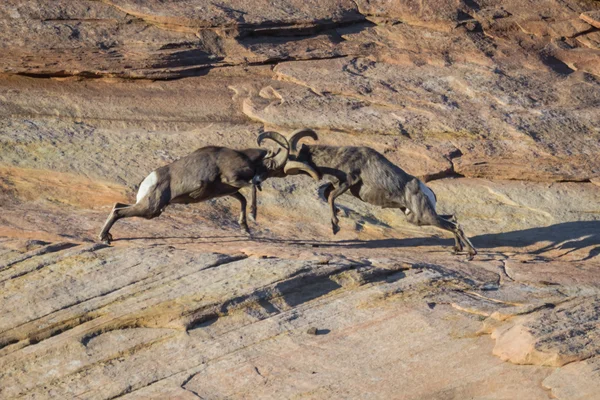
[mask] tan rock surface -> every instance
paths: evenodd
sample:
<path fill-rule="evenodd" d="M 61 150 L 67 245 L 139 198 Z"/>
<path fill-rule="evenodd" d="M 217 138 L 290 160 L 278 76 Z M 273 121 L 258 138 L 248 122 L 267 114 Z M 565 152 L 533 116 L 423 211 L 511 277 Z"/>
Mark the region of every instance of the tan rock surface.
<path fill-rule="evenodd" d="M 507 326 L 503 326 L 492 332 L 492 338 L 496 339 L 494 353 L 504 360 L 510 361 L 516 364 L 531 364 L 538 365 L 559 366 L 593 357 L 600 353 L 598 346 L 599 324 L 599 309 L 597 296 L 581 296 L 581 298 L 565 302 L 557 306 L 550 306 L 533 314 L 513 319 Z"/>
<path fill-rule="evenodd" d="M 598 1 L 411 1 L 259 1 L 28 1 L 6 0 L 0 8 L 0 398 L 40 399 L 355 398 L 382 399 L 596 399 L 598 391 L 600 252 L 600 95 Z M 169 206 L 160 219 L 126 219 L 115 224 L 113 246 L 93 242 L 114 201 L 133 201 L 137 186 L 150 171 L 207 144 L 251 148 L 264 128 L 286 133 L 303 126 L 317 129 L 322 144 L 370 146 L 424 181 L 437 193 L 439 213 L 455 215 L 480 252 L 472 263 L 450 253 L 453 240 L 439 230 L 407 224 L 400 211 L 369 206 L 346 194 L 339 199 L 341 233 L 331 236 L 328 206 L 317 197 L 318 184 L 303 176 L 268 180 L 259 194 L 259 216 L 249 236 L 238 231 L 236 202 L 223 198 L 191 206 Z"/>
<path fill-rule="evenodd" d="M 580 17 L 582 20 L 595 27 L 596 28 L 600 29 L 600 11 L 596 10 L 594 11 L 588 11 L 581 14 Z"/>
<path fill-rule="evenodd" d="M 599 370 L 598 366 L 600 359 L 596 357 L 582 362 L 574 363 L 558 369 L 547 378 L 543 382 L 544 387 L 550 389 L 557 398 L 566 398 L 576 400 L 584 400 L 593 399 L 597 396 L 600 389 Z"/>

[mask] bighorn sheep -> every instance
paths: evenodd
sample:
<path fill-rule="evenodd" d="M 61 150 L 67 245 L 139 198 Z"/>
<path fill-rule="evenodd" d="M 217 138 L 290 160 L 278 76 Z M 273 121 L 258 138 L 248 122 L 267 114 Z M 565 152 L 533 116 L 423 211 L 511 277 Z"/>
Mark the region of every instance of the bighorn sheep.
<path fill-rule="evenodd" d="M 238 191 L 243 187 L 252 185 L 252 216 L 256 214 L 256 187 L 260 188 L 260 183 L 270 177 L 284 177 L 288 172 L 305 171 L 313 176 L 317 173 L 306 165 L 293 161 L 288 162 L 289 146 L 287 139 L 277 132 L 264 132 L 258 136 L 259 146 L 265 138 L 276 142 L 281 148 L 275 152 L 262 149 L 235 150 L 223 147 L 210 146 L 201 148 L 186 156 L 172 163 L 154 170 L 140 184 L 134 205 L 116 203 L 112 210 L 99 235 L 100 240 L 109 243 L 114 239 L 109 232 L 114 223 L 121 218 L 140 217 L 151 219 L 159 216 L 168 204 L 178 203 L 183 204 L 196 203 L 219 197 L 230 196 L 238 200 L 241 205 L 239 224 L 244 231 L 248 232 L 246 217 L 246 198 Z"/>
<path fill-rule="evenodd" d="M 432 190 L 414 176 L 410 175 L 392 163 L 381 154 L 373 149 L 366 147 L 340 147 L 320 145 L 303 145 L 299 151 L 297 146 L 300 139 L 307 137 L 317 140 L 317 134 L 309 129 L 298 129 L 288 139 L 290 146 L 289 160 L 309 165 L 321 175 L 325 175 L 330 182 L 324 188 L 323 193 L 330 206 L 332 216 L 331 221 L 333 233 L 337 233 L 339 229 L 335 199 L 350 189 L 351 194 L 365 202 L 385 208 L 397 208 L 404 212 L 408 222 L 419 226 L 430 225 L 453 233 L 455 240 L 454 252 L 463 251 L 463 245 L 467 247 L 469 261 L 478 253 L 458 224 L 453 216 L 439 215 L 435 212 L 436 197 Z M 295 174 L 307 172 L 290 167 L 286 169 L 288 174 Z"/>

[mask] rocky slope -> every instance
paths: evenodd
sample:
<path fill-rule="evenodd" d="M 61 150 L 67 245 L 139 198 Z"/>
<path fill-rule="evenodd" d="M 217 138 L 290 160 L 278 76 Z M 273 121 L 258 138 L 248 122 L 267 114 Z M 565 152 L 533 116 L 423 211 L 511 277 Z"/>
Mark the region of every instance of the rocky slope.
<path fill-rule="evenodd" d="M 206 398 L 595 399 L 600 379 L 600 6 L 597 1 L 396 0 L 392 1 L 253 1 L 6 0 L 0 4 L 0 336 L 0 398 L 179 399 Z M 268 181 L 259 196 L 259 218 L 250 236 L 238 232 L 236 202 L 220 199 L 193 206 L 172 206 L 158 220 L 119 220 L 112 232 L 117 239 L 111 247 L 93 242 L 114 201 L 132 201 L 137 185 L 150 171 L 204 145 L 255 146 L 255 137 L 266 128 L 286 133 L 303 126 L 318 130 L 321 143 L 371 146 L 426 182 L 436 192 L 441 213 L 455 213 L 481 253 L 472 263 L 448 252 L 453 241 L 440 231 L 408 225 L 399 211 L 372 207 L 345 195 L 340 200 L 342 232 L 331 236 L 327 206 L 317 198 L 317 184 L 302 176 Z"/>

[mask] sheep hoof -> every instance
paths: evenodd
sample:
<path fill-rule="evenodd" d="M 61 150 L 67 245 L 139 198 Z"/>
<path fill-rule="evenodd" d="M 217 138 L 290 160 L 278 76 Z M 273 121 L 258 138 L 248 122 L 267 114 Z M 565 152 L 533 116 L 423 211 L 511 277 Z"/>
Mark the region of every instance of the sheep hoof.
<path fill-rule="evenodd" d="M 251 233 L 250 232 L 248 227 L 246 223 L 244 222 L 242 223 L 240 223 L 240 229 L 247 234 Z"/>
<path fill-rule="evenodd" d="M 340 229 L 339 225 L 336 224 L 332 224 L 332 231 L 335 236 L 340 230 Z"/>
<path fill-rule="evenodd" d="M 111 234 L 110 233 L 106 233 L 103 235 L 101 235 L 98 237 L 100 241 L 108 245 L 113 241 L 113 238 Z"/>
<path fill-rule="evenodd" d="M 471 253 L 473 252 L 469 252 L 466 259 L 467 261 L 471 261 L 475 258 L 474 257 L 477 253 L 478 252 Z"/>

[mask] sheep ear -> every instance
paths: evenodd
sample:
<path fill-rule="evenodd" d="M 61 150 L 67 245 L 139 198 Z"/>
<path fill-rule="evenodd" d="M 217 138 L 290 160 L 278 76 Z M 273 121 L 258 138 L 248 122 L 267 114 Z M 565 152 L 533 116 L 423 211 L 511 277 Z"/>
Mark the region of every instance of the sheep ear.
<path fill-rule="evenodd" d="M 305 172 L 318 182 L 321 179 L 320 174 L 313 168 L 309 165 L 301 162 L 293 161 L 288 161 L 284 168 L 284 172 L 288 175 L 296 175 L 302 173 L 300 172 Z"/>
<path fill-rule="evenodd" d="M 273 158 L 277 156 L 280 151 L 280 149 L 275 150 L 277 151 L 269 150 L 268 149 L 267 153 L 263 159 L 264 160 Z"/>

